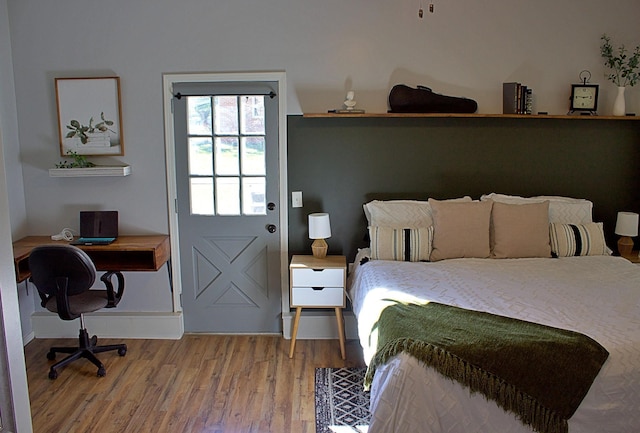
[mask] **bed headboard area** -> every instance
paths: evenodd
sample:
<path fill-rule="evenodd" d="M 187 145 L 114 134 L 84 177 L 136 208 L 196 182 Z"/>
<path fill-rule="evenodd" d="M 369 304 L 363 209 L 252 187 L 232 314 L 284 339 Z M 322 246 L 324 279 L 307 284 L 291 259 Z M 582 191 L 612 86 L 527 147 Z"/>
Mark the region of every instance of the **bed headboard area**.
<path fill-rule="evenodd" d="M 366 246 L 366 220 L 361 206 L 372 199 L 442 199 L 468 195 L 475 199 L 491 192 L 523 196 L 554 195 L 589 199 L 594 203 L 593 220 L 604 222 L 605 235 L 610 246 L 615 247 L 616 236 L 613 232 L 618 211 L 640 212 L 640 121 L 630 120 L 472 117 L 468 118 L 431 117 L 425 118 L 348 118 L 332 117 L 317 118 L 288 115 L 288 191 L 303 191 L 303 208 L 293 208 L 289 198 L 289 254 L 310 254 L 312 241 L 308 239 L 307 214 L 314 212 L 330 213 L 332 236 L 328 241 L 330 254 L 343 254 L 351 261 L 359 247 Z"/>

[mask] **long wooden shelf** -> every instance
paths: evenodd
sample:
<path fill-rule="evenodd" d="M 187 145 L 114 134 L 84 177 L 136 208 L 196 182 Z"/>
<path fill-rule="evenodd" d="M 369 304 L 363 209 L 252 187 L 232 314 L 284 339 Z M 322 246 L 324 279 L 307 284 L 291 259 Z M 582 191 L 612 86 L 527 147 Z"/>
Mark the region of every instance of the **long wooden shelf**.
<path fill-rule="evenodd" d="M 533 115 L 511 114 L 483 114 L 475 113 L 471 114 L 453 113 L 339 113 L 304 113 L 302 117 L 309 118 L 500 118 L 523 119 L 556 119 L 579 120 L 618 120 L 635 121 L 640 120 L 640 116 L 629 116 L 569 115 Z"/>

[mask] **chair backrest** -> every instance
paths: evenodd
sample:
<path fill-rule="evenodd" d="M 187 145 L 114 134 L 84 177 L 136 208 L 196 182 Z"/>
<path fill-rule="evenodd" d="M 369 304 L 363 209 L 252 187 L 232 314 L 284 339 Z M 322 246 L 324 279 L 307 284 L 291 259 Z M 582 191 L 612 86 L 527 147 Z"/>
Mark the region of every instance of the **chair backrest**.
<path fill-rule="evenodd" d="M 57 279 L 66 277 L 68 282 L 67 291 L 68 296 L 79 294 L 91 288 L 95 281 L 96 275 L 95 266 L 89 256 L 82 250 L 74 246 L 63 244 L 61 245 L 45 245 L 34 248 L 31 252 L 29 258 L 29 268 L 31 272 L 31 279 L 39 291 L 50 296 L 55 296 L 57 291 Z"/>

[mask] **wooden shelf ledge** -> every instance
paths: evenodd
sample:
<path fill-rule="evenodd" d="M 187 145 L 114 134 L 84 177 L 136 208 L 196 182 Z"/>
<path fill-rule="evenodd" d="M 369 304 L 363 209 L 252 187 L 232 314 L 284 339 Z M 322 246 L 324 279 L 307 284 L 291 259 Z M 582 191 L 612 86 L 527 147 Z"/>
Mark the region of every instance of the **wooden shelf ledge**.
<path fill-rule="evenodd" d="M 534 115 L 512 114 L 483 114 L 475 113 L 471 114 L 455 113 L 338 113 L 304 113 L 302 117 L 309 118 L 484 118 L 529 119 L 556 119 L 579 120 L 612 120 L 629 121 L 640 120 L 640 116 L 617 116 L 555 115 Z"/>

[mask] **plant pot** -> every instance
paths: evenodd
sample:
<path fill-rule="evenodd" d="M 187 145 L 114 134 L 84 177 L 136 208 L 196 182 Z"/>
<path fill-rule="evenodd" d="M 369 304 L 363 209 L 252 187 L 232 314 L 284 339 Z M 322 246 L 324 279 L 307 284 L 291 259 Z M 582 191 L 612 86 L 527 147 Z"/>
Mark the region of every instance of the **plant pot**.
<path fill-rule="evenodd" d="M 110 137 L 109 133 L 98 132 L 100 133 L 86 133 L 88 139 L 86 144 L 84 144 L 85 146 L 98 147 L 109 147 L 111 143 L 110 142 Z"/>
<path fill-rule="evenodd" d="M 613 109 L 613 116 L 625 116 L 626 111 L 625 100 L 625 87 L 617 87 L 617 94 L 614 102 Z"/>

